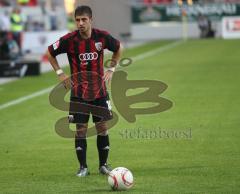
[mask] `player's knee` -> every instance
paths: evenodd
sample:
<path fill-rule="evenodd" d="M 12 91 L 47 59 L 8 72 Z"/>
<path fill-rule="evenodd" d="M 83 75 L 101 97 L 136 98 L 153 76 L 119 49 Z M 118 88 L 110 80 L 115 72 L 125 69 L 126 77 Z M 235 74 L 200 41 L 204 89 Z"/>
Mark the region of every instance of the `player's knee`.
<path fill-rule="evenodd" d="M 76 132 L 75 136 L 78 138 L 81 138 L 86 137 L 87 131 L 88 126 L 87 123 L 84 123 L 80 124 L 76 124 Z"/>
<path fill-rule="evenodd" d="M 105 121 L 101 122 L 95 123 L 95 125 L 97 132 L 98 135 L 103 135 L 104 136 L 108 134 L 107 126 L 107 122 Z"/>

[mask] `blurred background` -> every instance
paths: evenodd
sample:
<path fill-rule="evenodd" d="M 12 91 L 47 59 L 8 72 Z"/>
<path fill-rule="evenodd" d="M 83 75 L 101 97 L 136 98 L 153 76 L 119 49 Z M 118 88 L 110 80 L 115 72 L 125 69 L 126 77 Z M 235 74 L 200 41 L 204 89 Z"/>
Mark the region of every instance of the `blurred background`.
<path fill-rule="evenodd" d="M 0 0 L 0 60 L 0 77 L 5 77 L 4 79 L 0 79 L 0 84 L 13 79 L 6 79 L 6 77 L 21 77 L 28 75 L 38 75 L 42 72 L 48 71 L 51 69 L 49 65 L 45 65 L 47 61 L 44 53 L 48 45 L 52 44 L 61 36 L 75 29 L 73 14 L 74 10 L 77 5 L 86 4 L 92 7 L 94 14 L 94 26 L 109 31 L 123 42 L 126 47 L 130 47 L 154 40 L 165 39 L 184 39 L 215 38 L 240 38 L 240 0 L 100 0 L 4 0 Z M 59 61 L 63 65 L 68 63 L 64 54 Z"/>

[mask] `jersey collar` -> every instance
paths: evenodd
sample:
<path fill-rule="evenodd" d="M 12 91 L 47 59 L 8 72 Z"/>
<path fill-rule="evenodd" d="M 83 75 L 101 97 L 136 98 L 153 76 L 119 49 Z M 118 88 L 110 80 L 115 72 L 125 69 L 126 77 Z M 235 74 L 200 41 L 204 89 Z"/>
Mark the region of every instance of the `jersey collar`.
<path fill-rule="evenodd" d="M 94 36 L 94 31 L 95 33 L 94 28 L 92 28 L 91 35 L 91 37 L 87 39 L 84 39 L 82 38 L 80 33 L 78 29 L 77 31 L 78 31 L 77 35 L 78 33 L 78 38 L 81 40 L 88 40 L 93 38 Z"/>

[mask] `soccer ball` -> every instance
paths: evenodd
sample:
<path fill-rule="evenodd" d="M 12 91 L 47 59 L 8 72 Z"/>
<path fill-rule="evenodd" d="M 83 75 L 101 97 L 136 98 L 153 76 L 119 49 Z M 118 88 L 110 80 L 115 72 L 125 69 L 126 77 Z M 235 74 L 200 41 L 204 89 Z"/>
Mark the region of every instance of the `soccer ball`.
<path fill-rule="evenodd" d="M 123 167 L 118 167 L 114 169 L 109 173 L 108 180 L 108 182 L 109 184 L 113 190 L 126 190 L 130 189 L 133 185 L 133 176 L 131 172 L 127 168 Z"/>

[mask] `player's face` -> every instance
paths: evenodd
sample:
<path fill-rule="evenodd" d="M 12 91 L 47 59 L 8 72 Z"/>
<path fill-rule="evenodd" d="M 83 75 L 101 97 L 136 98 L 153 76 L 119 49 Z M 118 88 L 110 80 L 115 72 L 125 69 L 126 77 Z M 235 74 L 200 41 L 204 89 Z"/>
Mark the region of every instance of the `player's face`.
<path fill-rule="evenodd" d="M 81 33 L 84 33 L 91 29 L 92 22 L 92 18 L 91 18 L 87 15 L 79 15 L 81 16 L 77 16 L 75 17 L 76 25 L 78 29 L 78 31 L 79 29 Z"/>

